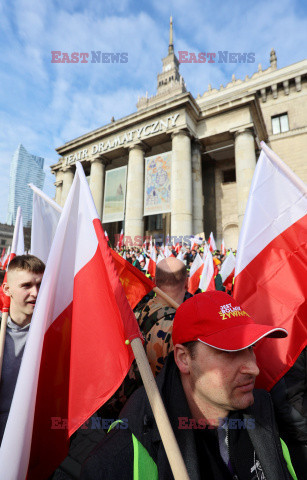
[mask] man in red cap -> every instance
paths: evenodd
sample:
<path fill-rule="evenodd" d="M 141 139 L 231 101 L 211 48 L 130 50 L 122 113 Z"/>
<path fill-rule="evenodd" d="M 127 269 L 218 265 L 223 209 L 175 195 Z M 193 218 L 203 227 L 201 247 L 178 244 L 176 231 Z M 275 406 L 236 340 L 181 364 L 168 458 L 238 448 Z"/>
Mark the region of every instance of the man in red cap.
<path fill-rule="evenodd" d="M 190 479 L 206 479 L 279 480 L 296 478 L 284 444 L 280 441 L 275 421 L 272 404 L 268 392 L 253 389 L 259 371 L 253 349 L 255 343 L 265 337 L 286 337 L 287 331 L 282 328 L 273 328 L 267 325 L 256 324 L 232 297 L 223 292 L 214 291 L 196 295 L 185 302 L 177 309 L 173 325 L 173 335 L 174 352 L 170 354 L 163 370 L 156 379 L 179 445 Z M 84 465 L 82 479 L 131 479 L 137 472 L 142 479 L 141 467 L 146 463 L 148 471 L 145 478 L 173 478 L 163 445 L 144 390 L 139 388 L 128 401 L 121 414 L 129 428 L 125 430 L 112 431 Z"/>

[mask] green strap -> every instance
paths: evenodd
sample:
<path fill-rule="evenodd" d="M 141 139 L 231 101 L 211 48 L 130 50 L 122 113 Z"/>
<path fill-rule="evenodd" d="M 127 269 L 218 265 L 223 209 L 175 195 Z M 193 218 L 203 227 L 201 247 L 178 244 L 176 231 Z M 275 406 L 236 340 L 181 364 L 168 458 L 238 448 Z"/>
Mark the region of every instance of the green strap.
<path fill-rule="evenodd" d="M 287 464 L 287 468 L 288 468 L 290 474 L 294 480 L 298 480 L 292 464 L 290 454 L 287 446 L 285 442 L 280 438 L 283 454 L 285 460 Z"/>
<path fill-rule="evenodd" d="M 142 444 L 138 441 L 136 437 L 132 434 L 134 453 L 133 478 L 133 480 L 144 480 L 145 478 L 149 480 L 158 480 L 158 471 L 157 467 L 155 463 L 147 451 Z"/>

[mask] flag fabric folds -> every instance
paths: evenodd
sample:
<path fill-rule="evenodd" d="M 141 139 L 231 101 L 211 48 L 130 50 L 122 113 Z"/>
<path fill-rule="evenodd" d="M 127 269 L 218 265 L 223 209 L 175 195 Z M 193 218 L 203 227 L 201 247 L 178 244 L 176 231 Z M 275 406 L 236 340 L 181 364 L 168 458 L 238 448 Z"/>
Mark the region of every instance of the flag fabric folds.
<path fill-rule="evenodd" d="M 12 259 L 17 255 L 24 255 L 24 240 L 23 225 L 22 212 L 21 207 L 18 207 L 16 216 L 16 220 L 14 230 L 12 242 L 12 248 L 8 250 L 8 254 L 6 258 L 3 266 L 3 270 L 5 270 Z M 4 293 L 1 284 L 0 291 L 0 311 L 5 312 L 3 311 L 8 311 L 9 307 L 10 299 Z M 7 282 L 7 274 L 6 272 L 4 277 L 3 282 Z"/>
<path fill-rule="evenodd" d="M 32 218 L 31 241 L 31 254 L 36 256 L 46 263 L 47 261 L 51 246 L 60 217 L 62 209 L 58 204 L 45 195 L 42 191 L 32 184 L 28 184 L 33 191 L 33 205 Z"/>
<path fill-rule="evenodd" d="M 208 251 L 204 260 L 204 266 L 202 271 L 201 278 L 199 283 L 199 287 L 203 292 L 215 290 L 214 271 L 213 257 L 210 251 Z"/>
<path fill-rule="evenodd" d="M 217 249 L 216 246 L 215 240 L 214 237 L 213 232 L 211 232 L 210 235 L 208 242 L 209 248 L 211 252 L 213 252 Z"/>
<path fill-rule="evenodd" d="M 220 272 L 220 274 L 222 278 L 223 285 L 229 290 L 231 290 L 231 287 L 235 271 L 235 267 L 236 259 L 232 251 L 231 250 L 228 256 L 227 256 L 222 265 Z"/>
<path fill-rule="evenodd" d="M 77 163 L 76 173 L 57 228 L 32 319 L 31 326 L 0 451 L 0 474 L 7 480 L 32 480 L 47 478 L 65 457 L 68 450 L 69 436 L 93 414 L 104 402 L 108 400 L 120 385 L 128 371 L 133 357 L 132 349 L 125 340 L 141 337 L 137 323 L 129 305 L 118 277 L 81 165 Z M 59 423 L 65 428 L 56 428 Z"/>
<path fill-rule="evenodd" d="M 306 275 L 307 253 L 307 187 L 274 152 L 261 142 L 262 150 L 254 175 L 239 240 L 235 272 L 234 297 L 257 322 L 285 328 L 289 333 L 287 338 L 274 340 L 264 339 L 256 345 L 256 353 L 260 371 L 256 384 L 260 387 L 270 390 L 274 385 L 288 370 L 292 366 L 299 354 L 307 343 L 307 288 Z"/>
<path fill-rule="evenodd" d="M 141 271 L 135 267 L 122 257 L 116 252 L 110 248 L 110 252 L 112 256 L 113 262 L 121 282 L 125 293 L 129 303 L 132 309 L 134 309 L 141 299 L 153 289 L 156 285 Z"/>
<path fill-rule="evenodd" d="M 188 289 L 189 293 L 194 294 L 198 288 L 199 286 L 200 280 L 200 276 L 202 273 L 204 266 L 203 260 L 202 259 L 198 253 L 197 253 L 193 262 L 191 266 L 190 273 L 189 284 Z"/>
<path fill-rule="evenodd" d="M 155 277 L 156 271 L 156 266 L 157 260 L 156 249 L 154 246 L 151 250 L 149 262 L 148 267 L 148 272 L 151 276 L 153 278 Z"/>

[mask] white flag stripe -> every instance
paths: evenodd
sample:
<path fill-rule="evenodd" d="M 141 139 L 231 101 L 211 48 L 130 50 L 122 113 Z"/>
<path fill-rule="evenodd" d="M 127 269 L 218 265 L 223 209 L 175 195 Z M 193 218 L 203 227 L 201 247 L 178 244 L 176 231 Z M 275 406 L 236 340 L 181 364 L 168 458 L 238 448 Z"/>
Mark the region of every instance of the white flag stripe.
<path fill-rule="evenodd" d="M 191 266 L 190 273 L 190 279 L 198 269 L 203 265 L 203 261 L 199 254 L 197 253 L 193 262 Z"/>
<path fill-rule="evenodd" d="M 25 253 L 24 246 L 24 239 L 23 226 L 22 211 L 20 205 L 17 210 L 16 219 L 13 236 L 12 243 L 11 253 L 15 253 L 17 255 L 22 255 Z"/>
<path fill-rule="evenodd" d="M 250 261 L 254 258 L 275 238 L 306 214 L 307 210 L 307 188 L 283 162 L 280 158 L 277 164 L 276 159 L 276 155 L 271 155 L 271 150 L 266 146 L 265 152 L 262 150 L 255 170 L 239 239 L 236 261 L 236 276 L 250 263 Z M 289 182 L 289 172 L 291 172 L 291 177 L 296 179 L 295 183 Z M 300 189 L 296 188 L 299 183 Z M 279 164 L 283 164 L 282 169 Z M 248 239 L 246 236 L 248 231 Z"/>
<path fill-rule="evenodd" d="M 199 288 L 203 291 L 206 291 L 214 274 L 214 269 L 212 253 L 209 251 L 208 252 L 203 263 L 204 263 L 204 267 L 202 273 L 199 284 Z"/>
<path fill-rule="evenodd" d="M 220 274 L 222 278 L 222 282 L 224 282 L 230 274 L 231 274 L 235 267 L 236 261 L 235 257 L 231 251 L 224 261 L 221 267 Z"/>
<path fill-rule="evenodd" d="M 35 187 L 35 189 L 30 185 L 33 190 L 33 207 L 32 218 L 31 241 L 31 253 L 41 259 L 46 264 L 52 243 L 62 210 L 63 209 L 45 195 L 41 195 L 41 191 Z"/>
<path fill-rule="evenodd" d="M 73 284 L 71 280 L 91 259 L 95 254 L 97 247 L 97 238 L 94 229 L 88 229 L 83 219 L 88 216 L 88 211 L 91 211 L 91 219 L 98 218 L 97 212 L 90 196 L 86 179 L 81 165 L 77 161 L 76 168 L 77 166 L 75 177 L 64 206 L 63 212 L 60 218 L 58 232 L 67 232 L 67 241 L 63 242 L 62 233 L 55 235 L 52 247 L 53 257 L 57 255 L 65 259 L 66 269 L 57 280 L 56 294 L 60 300 L 54 307 L 53 320 L 57 318 L 67 307 L 71 303 L 73 296 Z M 71 249 L 74 245 L 79 254 L 72 253 Z M 78 220 L 72 225 L 72 219 L 76 219 L 78 214 Z M 79 199 L 79 202 L 74 201 L 77 195 Z M 68 263 L 75 261 L 75 264 Z M 84 182 L 86 182 L 86 189 Z"/>
<path fill-rule="evenodd" d="M 60 213 L 62 212 L 62 207 L 61 207 L 53 200 L 49 197 L 41 190 L 37 187 L 31 183 L 30 182 L 29 186 L 33 191 L 35 193 L 49 204 L 56 210 Z"/>

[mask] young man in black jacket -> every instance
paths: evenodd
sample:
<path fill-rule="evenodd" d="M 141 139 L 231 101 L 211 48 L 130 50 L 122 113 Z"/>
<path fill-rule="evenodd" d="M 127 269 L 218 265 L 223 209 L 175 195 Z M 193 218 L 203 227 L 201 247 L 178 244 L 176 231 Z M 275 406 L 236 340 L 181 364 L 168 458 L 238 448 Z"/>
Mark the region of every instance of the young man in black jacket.
<path fill-rule="evenodd" d="M 182 304 L 176 312 L 173 327 L 174 354 L 170 354 L 157 382 L 191 480 L 203 479 L 288 480 L 292 478 L 285 460 L 275 421 L 270 395 L 263 391 L 254 391 L 255 378 L 259 372 L 253 350 L 253 344 L 265 336 L 282 337 L 288 335 L 284 329 L 254 323 L 247 313 L 227 293 L 214 291 L 196 295 Z M 97 448 L 85 464 L 81 476 L 82 480 L 117 479 L 126 480 L 134 478 L 163 479 L 173 478 L 163 445 L 144 390 L 140 389 L 133 394 L 121 413 L 123 421 L 118 430 L 113 430 Z"/>

